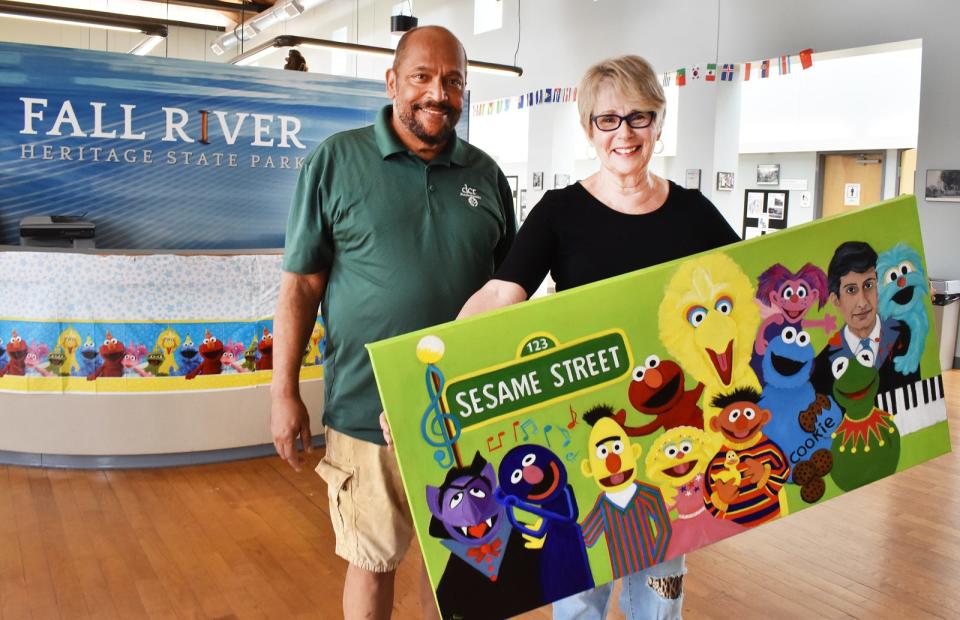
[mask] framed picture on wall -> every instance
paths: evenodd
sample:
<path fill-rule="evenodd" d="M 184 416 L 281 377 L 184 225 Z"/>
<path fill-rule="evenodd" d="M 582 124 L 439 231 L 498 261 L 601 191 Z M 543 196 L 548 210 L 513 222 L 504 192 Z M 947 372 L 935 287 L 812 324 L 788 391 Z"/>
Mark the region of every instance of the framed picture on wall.
<path fill-rule="evenodd" d="M 931 201 L 956 202 L 960 202 L 960 170 L 928 170 L 926 174 L 925 189 L 925 199 Z"/>
<path fill-rule="evenodd" d="M 566 174 L 555 174 L 554 181 L 554 189 L 564 188 L 570 184 L 570 175 Z"/>
<path fill-rule="evenodd" d="M 534 190 L 543 190 L 544 172 L 534 172 L 532 175 L 532 179 L 531 188 Z"/>
<path fill-rule="evenodd" d="M 733 191 L 734 187 L 734 172 L 717 172 L 716 187 L 717 191 Z"/>
<path fill-rule="evenodd" d="M 700 169 L 687 169 L 686 171 L 685 184 L 686 189 L 700 189 L 701 171 Z"/>
<path fill-rule="evenodd" d="M 756 183 L 759 185 L 778 185 L 780 177 L 780 164 L 761 164 L 757 166 L 757 178 Z"/>

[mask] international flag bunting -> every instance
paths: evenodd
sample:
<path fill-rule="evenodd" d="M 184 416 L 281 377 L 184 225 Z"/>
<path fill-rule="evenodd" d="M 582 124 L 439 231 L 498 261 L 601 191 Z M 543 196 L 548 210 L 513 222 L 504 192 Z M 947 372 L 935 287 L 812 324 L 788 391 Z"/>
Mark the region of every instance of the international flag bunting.
<path fill-rule="evenodd" d="M 716 64 L 708 63 L 705 77 L 705 81 L 712 82 L 716 81 Z"/>
<path fill-rule="evenodd" d="M 518 109 L 522 109 L 524 106 L 526 96 L 522 95 L 519 98 L 518 105 Z"/>
<path fill-rule="evenodd" d="M 691 79 L 696 80 L 702 78 L 702 71 L 700 66 L 696 65 L 691 68 Z"/>
<path fill-rule="evenodd" d="M 750 78 L 751 70 L 752 63 L 748 62 L 747 62 L 743 64 L 744 70 L 744 75 L 743 80 L 747 82 Z"/>
<path fill-rule="evenodd" d="M 662 76 L 662 86 L 665 87 L 669 87 L 671 84 L 671 75 L 669 72 L 665 72 Z"/>
<path fill-rule="evenodd" d="M 678 87 L 682 87 L 686 85 L 686 77 L 685 68 L 679 68 L 676 72 L 676 82 Z"/>
<path fill-rule="evenodd" d="M 553 101 L 555 102 L 559 102 L 560 100 L 561 93 L 561 89 L 559 88 L 554 88 L 553 93 Z"/>
<path fill-rule="evenodd" d="M 799 51 L 800 62 L 803 70 L 809 69 L 813 65 L 812 56 L 813 50 L 810 48 Z"/>
<path fill-rule="evenodd" d="M 770 59 L 766 59 L 761 62 L 761 71 L 760 78 L 769 78 Z"/>
<path fill-rule="evenodd" d="M 722 65 L 721 76 L 721 81 L 733 81 L 735 69 L 733 64 L 726 63 Z"/>
<path fill-rule="evenodd" d="M 790 73 L 791 62 L 790 61 L 790 56 L 786 55 L 780 57 L 779 68 L 779 75 L 786 75 Z"/>

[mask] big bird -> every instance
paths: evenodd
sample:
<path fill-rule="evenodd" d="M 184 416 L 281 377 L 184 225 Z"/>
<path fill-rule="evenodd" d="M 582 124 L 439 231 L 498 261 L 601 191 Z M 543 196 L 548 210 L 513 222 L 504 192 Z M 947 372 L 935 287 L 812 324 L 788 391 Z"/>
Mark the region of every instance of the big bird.
<path fill-rule="evenodd" d="M 64 375 L 70 375 L 74 371 L 79 372 L 81 368 L 76 356 L 81 344 L 81 336 L 72 326 L 68 326 L 59 336 L 57 343 L 61 348 L 65 356 L 65 360 L 61 368 L 60 373 Z"/>
<path fill-rule="evenodd" d="M 156 341 L 155 346 L 161 349 L 164 355 L 164 358 L 159 367 L 159 373 L 173 376 L 179 367 L 176 361 L 175 352 L 181 343 L 181 339 L 179 335 L 170 325 L 159 334 Z"/>
<path fill-rule="evenodd" d="M 751 387 L 759 391 L 761 386 L 749 363 L 755 335 L 761 319 L 758 308 L 753 301 L 754 290 L 749 279 L 736 262 L 721 252 L 686 260 L 677 269 L 668 283 L 658 312 L 660 340 L 685 372 L 705 385 L 701 403 L 704 414 L 704 428 L 718 446 L 723 440 L 710 430 L 709 420 L 720 413 L 711 403 L 715 396 L 738 387 Z"/>

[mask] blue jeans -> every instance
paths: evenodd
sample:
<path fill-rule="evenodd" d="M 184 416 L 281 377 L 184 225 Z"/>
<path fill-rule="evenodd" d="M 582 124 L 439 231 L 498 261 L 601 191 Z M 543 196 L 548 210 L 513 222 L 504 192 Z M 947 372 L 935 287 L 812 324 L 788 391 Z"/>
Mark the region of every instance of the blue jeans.
<path fill-rule="evenodd" d="M 682 617 L 683 592 L 681 587 L 678 598 L 665 598 L 648 584 L 648 579 L 657 579 L 685 574 L 685 556 L 681 555 L 665 562 L 626 576 L 622 580 L 622 587 L 619 604 L 627 620 L 676 620 Z M 553 620 L 599 620 L 605 618 L 613 588 L 613 581 L 558 601 L 553 604 Z"/>

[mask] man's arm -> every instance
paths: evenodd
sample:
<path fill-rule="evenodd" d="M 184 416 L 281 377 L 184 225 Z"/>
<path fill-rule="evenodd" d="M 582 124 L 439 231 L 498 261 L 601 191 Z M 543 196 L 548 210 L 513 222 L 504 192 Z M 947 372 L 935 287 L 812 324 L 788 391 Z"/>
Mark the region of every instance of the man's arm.
<path fill-rule="evenodd" d="M 305 459 L 297 449 L 295 440 L 299 435 L 303 448 L 308 452 L 312 451 L 310 426 L 308 413 L 300 395 L 299 384 L 299 374 L 303 352 L 317 316 L 317 311 L 327 283 L 328 271 L 311 274 L 301 274 L 283 271 L 278 302 L 273 325 L 273 372 L 271 388 L 271 429 L 277 453 L 299 472 Z"/>

